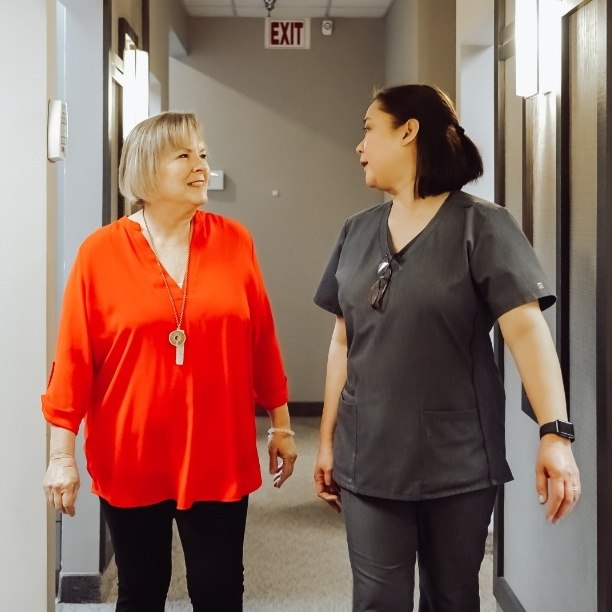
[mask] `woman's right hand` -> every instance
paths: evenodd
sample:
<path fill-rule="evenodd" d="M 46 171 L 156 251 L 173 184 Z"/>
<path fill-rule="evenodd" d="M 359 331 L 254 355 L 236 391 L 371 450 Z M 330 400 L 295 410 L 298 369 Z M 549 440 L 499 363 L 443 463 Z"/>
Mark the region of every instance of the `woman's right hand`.
<path fill-rule="evenodd" d="M 59 512 L 73 516 L 75 515 L 75 504 L 80 484 L 80 480 L 77 465 L 74 457 L 68 456 L 58 456 L 50 459 L 47 471 L 44 480 L 43 485 L 49 505 Z"/>
<path fill-rule="evenodd" d="M 340 489 L 334 481 L 332 476 L 333 464 L 333 454 L 331 445 L 320 445 L 315 466 L 314 478 L 315 482 L 315 489 L 318 496 L 326 502 L 337 512 L 341 512 L 341 504 Z"/>

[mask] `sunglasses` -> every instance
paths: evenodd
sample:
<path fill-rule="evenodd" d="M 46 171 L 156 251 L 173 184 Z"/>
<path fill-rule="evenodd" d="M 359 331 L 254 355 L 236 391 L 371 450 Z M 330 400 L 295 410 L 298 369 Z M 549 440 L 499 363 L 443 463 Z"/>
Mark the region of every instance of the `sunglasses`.
<path fill-rule="evenodd" d="M 389 285 L 392 273 L 391 262 L 389 256 L 385 256 L 384 260 L 378 265 L 377 272 L 378 278 L 370 288 L 369 297 L 371 307 L 376 310 L 381 309 L 383 297 Z"/>

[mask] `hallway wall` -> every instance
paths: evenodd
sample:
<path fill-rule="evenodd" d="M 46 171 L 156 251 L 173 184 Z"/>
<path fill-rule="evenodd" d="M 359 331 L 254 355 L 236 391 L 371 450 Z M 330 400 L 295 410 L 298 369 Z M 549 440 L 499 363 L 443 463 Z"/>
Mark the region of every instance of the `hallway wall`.
<path fill-rule="evenodd" d="M 64 284 L 78 248 L 83 239 L 102 224 L 103 194 L 103 150 L 104 80 L 107 76 L 103 70 L 103 0 L 58 0 L 57 42 L 50 41 L 51 55 L 57 55 L 57 79 L 50 86 L 54 96 L 66 100 L 68 107 L 68 146 L 66 160 L 49 165 L 49 173 L 56 179 L 57 209 L 49 220 L 57 225 L 50 230 L 48 261 L 57 279 L 56 287 L 51 286 L 48 295 L 47 323 L 49 332 L 50 361 L 53 357 L 57 330 L 57 320 Z M 90 493 L 91 481 L 87 473 L 82 449 L 83 437 L 81 430 L 76 446 L 81 483 L 76 516 L 61 518 L 61 595 L 64 601 L 74 601 L 84 594 L 94 599 L 97 595 L 100 566 L 100 511 L 98 498 Z M 167 104 L 168 94 L 169 23 L 184 38 L 184 10 L 172 0 L 150 0 L 151 31 L 149 35 L 151 46 L 151 74 L 159 96 L 158 104 Z M 141 22 L 141 0 L 112 0 L 113 51 L 118 52 L 118 18 L 123 17 L 127 19 L 142 44 L 144 38 Z M 44 379 L 37 390 L 44 391 Z M 40 482 L 44 473 L 44 468 L 37 477 Z M 54 27 L 55 19 L 50 20 L 50 27 Z"/>
<path fill-rule="evenodd" d="M 418 57 L 419 42 L 418 31 L 418 12 L 419 0 L 396 0 L 390 7 L 385 20 L 385 85 L 396 85 L 406 83 L 420 83 Z"/>
<path fill-rule="evenodd" d="M 345 217 L 381 201 L 380 193 L 366 189 L 355 149 L 361 137 L 363 117 L 371 99 L 372 88 L 383 84 L 384 48 L 384 21 L 380 19 L 335 19 L 333 36 L 322 36 L 320 20 L 312 20 L 310 50 L 264 50 L 264 19 L 195 19 L 189 20 L 189 56 L 170 62 L 170 108 L 196 111 L 203 120 L 211 167 L 225 172 L 225 191 L 209 191 L 208 209 L 242 221 L 253 234 L 275 314 L 278 331 L 288 372 L 291 401 L 321 401 L 325 366 L 333 317 L 314 306 L 311 300 Z"/>
<path fill-rule="evenodd" d="M 149 37 L 154 43 L 149 50 L 150 72 L 150 82 L 159 83 L 160 92 L 159 109 L 150 107 L 150 113 L 154 113 L 168 108 L 169 102 L 169 60 L 173 52 L 171 48 L 171 38 L 183 46 L 187 46 L 186 15 L 180 2 L 170 2 L 166 0 L 149 0 L 149 24 L 150 30 Z"/>
<path fill-rule="evenodd" d="M 57 8 L 57 81 L 54 88 L 56 97 L 66 101 L 68 108 L 68 141 L 66 159 L 51 165 L 49 170 L 57 177 L 57 229 L 51 240 L 55 252 L 48 252 L 49 261 L 55 259 L 57 282 L 54 305 L 58 312 L 48 311 L 47 320 L 50 336 L 51 352 L 55 346 L 59 310 L 64 286 L 76 252 L 84 237 L 99 227 L 102 219 L 102 161 L 103 69 L 99 51 L 103 48 L 102 0 L 59 0 Z M 88 493 L 91 482 L 85 469 L 81 432 L 76 445 L 82 487 L 76 517 L 61 517 L 61 554 L 62 576 L 77 574 L 96 574 L 99 570 L 100 513 L 98 499 Z"/>
<path fill-rule="evenodd" d="M 456 0 L 456 105 L 460 121 L 469 136 L 477 145 L 483 158 L 484 174 L 478 181 L 467 186 L 466 191 L 490 201 L 495 199 L 494 181 L 495 177 L 494 151 L 495 97 L 494 93 L 495 71 L 494 34 L 494 0 Z"/>
<path fill-rule="evenodd" d="M 534 482 L 534 468 L 537 451 L 537 425 L 521 411 L 522 393 L 518 372 L 507 348 L 504 361 L 507 400 L 506 421 L 508 458 L 515 480 L 505 485 L 501 561 L 503 580 L 498 581 L 496 592 L 504 604 L 504 610 L 572 611 L 593 612 L 598 609 L 597 596 L 597 404 L 596 305 L 599 298 L 596 288 L 597 202 L 597 82 L 594 75 L 598 69 L 595 51 L 597 44 L 595 1 L 587 4 L 570 19 L 581 23 L 580 36 L 574 31 L 568 40 L 570 79 L 567 83 L 571 104 L 567 110 L 571 128 L 569 150 L 559 150 L 561 82 L 556 82 L 551 92 L 542 92 L 523 100 L 515 94 L 516 56 L 505 59 L 500 70 L 505 166 L 505 204 L 527 231 L 532 230 L 534 247 L 548 277 L 557 284 L 558 303 L 544 313 L 560 350 L 563 346 L 557 333 L 564 334 L 563 319 L 569 312 L 569 367 L 565 377 L 569 387 L 570 418 L 576 425 L 577 439 L 572 448 L 581 473 L 582 492 L 580 501 L 573 514 L 554 526 L 548 523 L 536 497 Z M 561 214 L 560 185 L 566 154 L 570 171 L 569 218 Z M 507 25 L 514 20 L 514 3 L 510 0 L 500 0 L 500 9 Z M 561 227 L 569 230 L 568 246 L 564 248 Z M 569 277 L 564 279 L 563 268 L 567 261 L 571 267 Z M 561 67 L 560 47 L 555 54 Z"/>
<path fill-rule="evenodd" d="M 3 4 L 0 26 L 0 56 L 5 57 L 2 76 L 6 93 L 0 101 L 0 134 L 4 145 L 0 151 L 0 202 L 2 206 L 2 222 L 0 226 L 0 260 L 3 264 L 0 286 L 0 318 L 4 323 L 0 356 L 0 478 L 3 502 L 0 506 L 0 590 L 3 610 L 39 612 L 46 609 L 50 594 L 47 568 L 53 568 L 52 558 L 47 560 L 47 535 L 53 533 L 52 518 L 48 524 L 41 484 L 46 462 L 46 429 L 40 413 L 40 393 L 45 384 L 47 371 L 46 313 L 47 299 L 47 224 L 53 217 L 53 185 L 48 184 L 46 151 L 47 79 L 53 79 L 54 58 L 49 56 L 49 39 L 53 37 L 53 25 L 48 32 L 48 13 L 53 14 L 53 5 L 45 0 L 24 0 Z"/>
<path fill-rule="evenodd" d="M 396 85 L 406 83 L 425 83 L 438 86 L 448 93 L 452 100 L 456 100 L 455 85 L 455 52 L 456 4 L 455 0 L 395 0 L 385 18 L 385 85 Z"/>

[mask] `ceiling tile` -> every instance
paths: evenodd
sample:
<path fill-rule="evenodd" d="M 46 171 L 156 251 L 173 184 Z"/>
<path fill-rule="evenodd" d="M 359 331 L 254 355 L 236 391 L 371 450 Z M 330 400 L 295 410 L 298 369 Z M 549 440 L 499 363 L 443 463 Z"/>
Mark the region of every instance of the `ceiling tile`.
<path fill-rule="evenodd" d="M 324 17 L 326 13 L 326 7 L 296 7 L 294 8 L 277 8 L 271 12 L 271 17 L 275 19 L 298 19 Z M 242 7 L 237 7 L 237 17 L 254 17 L 263 18 L 267 17 L 267 11 L 264 9 Z"/>
<path fill-rule="evenodd" d="M 381 18 L 385 16 L 387 8 L 383 7 L 378 7 L 365 8 L 361 7 L 351 8 L 334 8 L 333 5 L 329 12 L 329 18 Z"/>
<path fill-rule="evenodd" d="M 202 7 L 208 8 L 213 7 L 225 7 L 232 8 L 232 4 L 231 0 L 183 0 L 183 3 L 188 9 Z"/>
<path fill-rule="evenodd" d="M 356 18 L 383 17 L 393 0 L 276 0 L 276 4 L 272 12 L 272 17 L 280 19 L 284 18 L 333 17 L 351 17 Z M 264 0 L 181 0 L 189 15 L 195 16 L 218 17 L 228 17 L 232 16 L 262 18 L 267 16 Z"/>
<path fill-rule="evenodd" d="M 326 8 L 328 3 L 327 0 L 277 0 L 275 6 L 274 13 L 278 10 L 283 10 L 286 8 L 296 8 L 294 7 L 310 9 L 311 8 L 319 8 L 321 7 Z M 245 2 L 245 0 L 235 0 L 236 5 L 244 5 L 250 3 L 259 6 L 264 7 L 264 3 L 263 0 L 253 3 L 249 0 L 249 2 Z"/>
<path fill-rule="evenodd" d="M 372 8 L 380 8 L 382 7 L 386 10 L 393 0 L 332 0 L 331 7 L 332 9 L 341 8 L 361 8 L 365 9 Z"/>
<path fill-rule="evenodd" d="M 195 17 L 233 17 L 235 16 L 233 8 L 217 7 L 205 6 L 207 7 L 190 7 L 188 11 L 189 15 Z"/>

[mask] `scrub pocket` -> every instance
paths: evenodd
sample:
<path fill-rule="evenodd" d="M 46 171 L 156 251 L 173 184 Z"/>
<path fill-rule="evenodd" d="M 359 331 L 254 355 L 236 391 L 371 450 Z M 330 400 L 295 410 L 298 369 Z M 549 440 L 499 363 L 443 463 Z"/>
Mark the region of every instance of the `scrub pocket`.
<path fill-rule="evenodd" d="M 333 447 L 333 477 L 336 482 L 350 489 L 354 483 L 357 434 L 357 408 L 356 401 L 351 389 L 345 385 L 340 395 Z"/>
<path fill-rule="evenodd" d="M 422 491 L 428 495 L 447 492 L 477 484 L 488 479 L 488 463 L 484 445 L 478 410 L 445 411 L 426 411 L 422 413 Z"/>

